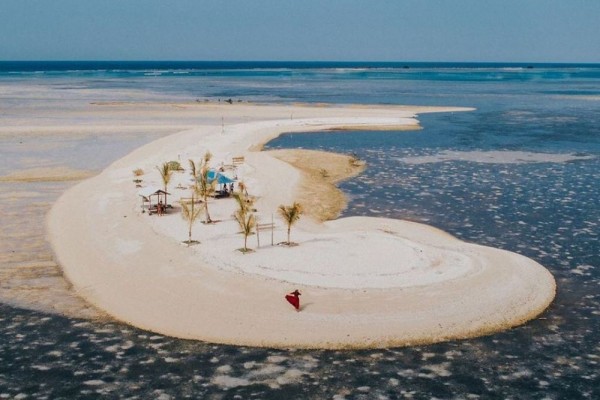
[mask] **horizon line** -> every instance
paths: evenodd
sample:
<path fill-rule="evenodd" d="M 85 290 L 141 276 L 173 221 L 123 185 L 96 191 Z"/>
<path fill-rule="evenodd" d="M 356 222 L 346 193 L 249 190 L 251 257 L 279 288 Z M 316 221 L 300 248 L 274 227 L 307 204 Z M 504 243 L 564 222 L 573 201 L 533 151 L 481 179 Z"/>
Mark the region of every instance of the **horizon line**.
<path fill-rule="evenodd" d="M 34 62 L 46 62 L 50 63 L 69 62 L 113 62 L 134 63 L 149 62 L 200 63 L 345 63 L 360 63 L 365 64 L 369 63 L 386 64 L 400 64 L 404 63 L 411 64 L 525 64 L 546 64 L 569 65 L 575 64 L 584 65 L 600 65 L 600 61 L 595 62 L 565 61 L 475 61 L 471 60 L 455 61 L 426 61 L 404 60 L 270 60 L 266 59 L 262 60 L 230 60 L 224 59 L 220 60 L 184 59 L 36 59 L 2 60 L 0 59 L 0 63 L 4 63 L 15 62 L 19 63 Z"/>

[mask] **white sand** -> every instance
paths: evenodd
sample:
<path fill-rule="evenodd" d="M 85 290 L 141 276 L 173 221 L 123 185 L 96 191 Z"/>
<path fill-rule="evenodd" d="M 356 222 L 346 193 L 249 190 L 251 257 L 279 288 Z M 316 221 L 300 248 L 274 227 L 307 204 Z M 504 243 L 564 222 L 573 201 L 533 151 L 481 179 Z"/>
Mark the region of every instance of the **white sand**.
<path fill-rule="evenodd" d="M 298 196 L 297 192 L 302 176 L 298 170 L 264 152 L 250 151 L 282 132 L 318 130 L 345 127 L 418 126 L 413 113 L 436 109 L 273 106 L 245 106 L 244 111 L 256 121 L 224 126 L 206 125 L 152 142 L 116 162 L 99 175 L 68 190 L 54 206 L 48 218 L 49 233 L 56 255 L 68 278 L 83 297 L 115 317 L 130 324 L 167 335 L 224 343 L 258 346 L 327 348 L 385 347 L 476 336 L 522 324 L 542 312 L 554 298 L 556 284 L 550 273 L 536 262 L 514 253 L 466 243 L 427 225 L 389 219 L 358 217 L 320 223 L 304 217 L 292 231 L 292 240 L 300 244 L 295 247 L 271 246 L 270 231 L 262 231 L 258 250 L 256 236 L 249 237 L 249 246 L 258 251 L 246 255 L 235 250 L 244 244 L 231 215 L 235 207 L 232 199 L 210 200 L 211 217 L 222 221 L 212 225 L 195 224 L 193 237 L 202 243 L 188 248 L 180 243 L 187 238 L 187 227 L 176 208 L 164 217 L 142 215 L 131 170 L 143 168 L 145 185 L 161 185 L 155 166 L 170 160 L 180 160 L 185 168 L 189 157 L 199 161 L 206 149 L 214 153 L 214 163 L 230 161 L 233 156 L 244 156 L 246 161 L 237 171 L 258 199 L 256 205 L 261 222 L 269 222 L 278 205 L 292 203 Z M 173 200 L 189 196 L 189 190 L 175 189 L 179 185 L 188 186 L 190 177 L 187 172 L 176 173 L 169 187 Z M 296 313 L 282 297 L 296 288 L 302 292 L 303 311 Z M 276 216 L 275 242 L 283 241 L 287 232 Z"/>

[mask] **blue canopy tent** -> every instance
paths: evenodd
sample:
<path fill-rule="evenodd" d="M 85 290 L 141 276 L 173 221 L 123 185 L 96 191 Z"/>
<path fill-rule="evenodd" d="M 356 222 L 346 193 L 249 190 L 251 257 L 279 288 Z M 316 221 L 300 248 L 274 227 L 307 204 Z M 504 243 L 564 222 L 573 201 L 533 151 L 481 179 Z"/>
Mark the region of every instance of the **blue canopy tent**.
<path fill-rule="evenodd" d="M 207 172 L 208 183 L 212 184 L 216 183 L 220 185 L 223 185 L 222 189 L 216 191 L 215 198 L 229 197 L 233 191 L 233 184 L 235 180 L 223 174 L 216 170 L 212 169 Z M 230 185 L 229 189 L 226 187 Z"/>
<path fill-rule="evenodd" d="M 216 180 L 218 184 L 230 184 L 235 182 L 236 181 L 232 179 L 221 173 L 216 170 L 210 169 L 212 170 L 209 170 L 207 175 L 208 179 L 208 182 L 211 183 Z"/>

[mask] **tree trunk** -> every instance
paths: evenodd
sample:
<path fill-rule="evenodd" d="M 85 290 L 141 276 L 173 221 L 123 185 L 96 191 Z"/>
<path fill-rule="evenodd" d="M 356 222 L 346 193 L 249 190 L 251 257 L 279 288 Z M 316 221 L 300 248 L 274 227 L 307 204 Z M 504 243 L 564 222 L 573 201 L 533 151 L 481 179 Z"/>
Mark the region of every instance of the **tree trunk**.
<path fill-rule="evenodd" d="M 211 221 L 210 214 L 209 216 L 208 204 L 207 197 L 205 194 L 204 199 L 204 203 L 206 214 L 206 223 L 210 223 Z"/>
<path fill-rule="evenodd" d="M 288 245 L 291 244 L 290 237 L 290 235 L 291 225 L 288 225 L 287 234 L 287 239 Z"/>

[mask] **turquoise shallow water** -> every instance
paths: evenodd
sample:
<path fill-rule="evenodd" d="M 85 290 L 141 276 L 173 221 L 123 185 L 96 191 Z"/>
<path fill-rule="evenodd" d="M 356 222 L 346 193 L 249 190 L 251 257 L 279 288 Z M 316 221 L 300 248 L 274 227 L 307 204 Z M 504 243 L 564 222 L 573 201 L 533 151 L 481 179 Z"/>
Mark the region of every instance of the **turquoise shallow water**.
<path fill-rule="evenodd" d="M 293 67 L 260 65 L 251 68 L 193 69 L 194 73 L 174 74 L 182 69 L 147 65 L 140 69 L 111 71 L 86 70 L 0 72 L 0 83 L 10 86 L 26 84 L 53 93 L 91 88 L 105 90 L 106 99 L 119 99 L 125 89 L 135 99 L 234 99 L 350 103 L 376 103 L 472 106 L 476 112 L 423 115 L 419 118 L 424 130 L 412 132 L 339 132 L 285 135 L 271 142 L 268 147 L 305 147 L 357 154 L 369 164 L 366 173 L 339 185 L 351 198 L 344 215 L 388 216 L 426 222 L 468 241 L 503 248 L 529 256 L 551 269 L 558 282 L 558 297 L 545 314 L 524 326 L 483 338 L 401 349 L 344 352 L 275 350 L 213 345 L 164 337 L 119 324 L 87 321 L 25 310 L 17 305 L 0 304 L 0 397 L 61 398 L 212 398 L 217 399 L 344 398 L 348 399 L 401 398 L 543 398 L 558 399 L 599 398 L 600 312 L 599 178 L 600 174 L 600 68 L 587 66 L 513 66 L 418 65 L 372 68 L 362 65 Z M 38 101 L 27 94 L 1 97 L 2 105 Z M 107 155 L 98 158 L 94 169 L 113 160 Z M 76 156 L 64 148 L 57 157 Z M 2 146 L 0 156 L 8 157 L 8 146 Z M 47 185 L 52 196 L 56 196 L 56 185 Z"/>
<path fill-rule="evenodd" d="M 572 100 L 597 101 L 599 96 L 600 64 L 554 64 L 444 63 L 273 62 L 0 62 L 0 82 L 34 84 L 39 89 L 50 87 L 66 91 L 74 89 L 138 90 L 137 97 L 159 93 L 162 97 L 175 96 L 187 100 L 195 98 L 226 99 L 230 98 L 254 101 L 407 104 L 419 105 L 492 106 L 509 101 L 520 101 L 533 104 L 539 103 L 540 98 L 560 102 Z M 3 103 L 12 100 L 4 97 Z"/>

